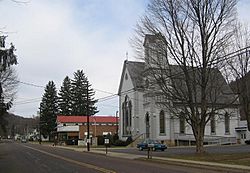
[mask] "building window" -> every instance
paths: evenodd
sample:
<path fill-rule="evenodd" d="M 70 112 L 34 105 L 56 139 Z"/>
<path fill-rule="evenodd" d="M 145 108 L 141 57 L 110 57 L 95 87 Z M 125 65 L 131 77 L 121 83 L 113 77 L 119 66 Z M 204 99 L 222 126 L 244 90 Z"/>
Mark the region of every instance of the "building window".
<path fill-rule="evenodd" d="M 122 109 L 123 123 L 123 135 L 131 135 L 131 123 L 132 117 L 131 119 L 132 115 L 132 102 L 130 101 L 128 96 L 125 96 L 125 99 L 122 105 Z"/>
<path fill-rule="evenodd" d="M 179 118 L 180 122 L 180 133 L 183 134 L 185 133 L 185 117 L 184 113 L 181 113 Z"/>
<path fill-rule="evenodd" d="M 228 113 L 226 111 L 225 116 L 225 133 L 228 134 L 230 133 L 230 118 Z"/>
<path fill-rule="evenodd" d="M 244 133 L 242 134 L 241 135 L 241 139 L 246 139 L 246 134 Z"/>
<path fill-rule="evenodd" d="M 149 113 L 147 112 L 145 117 L 146 129 L 146 138 L 149 138 L 150 136 L 150 120 Z"/>
<path fill-rule="evenodd" d="M 160 113 L 159 119 L 160 123 L 160 134 L 165 134 L 165 115 L 163 109 Z"/>
<path fill-rule="evenodd" d="M 215 115 L 213 115 L 215 114 L 211 115 L 210 120 L 211 130 L 211 134 L 215 134 L 216 132 L 215 119 Z"/>

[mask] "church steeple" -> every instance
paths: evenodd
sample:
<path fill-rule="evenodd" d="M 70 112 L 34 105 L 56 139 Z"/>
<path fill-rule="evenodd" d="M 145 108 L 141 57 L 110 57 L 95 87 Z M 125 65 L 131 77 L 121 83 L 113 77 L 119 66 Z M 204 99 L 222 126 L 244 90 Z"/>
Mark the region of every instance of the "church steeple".
<path fill-rule="evenodd" d="M 144 45 L 144 49 L 146 68 L 164 68 L 169 65 L 168 64 L 167 54 L 166 47 L 164 41 L 165 38 L 159 32 L 158 34 L 152 35 L 146 34 L 145 37 L 143 47 Z"/>

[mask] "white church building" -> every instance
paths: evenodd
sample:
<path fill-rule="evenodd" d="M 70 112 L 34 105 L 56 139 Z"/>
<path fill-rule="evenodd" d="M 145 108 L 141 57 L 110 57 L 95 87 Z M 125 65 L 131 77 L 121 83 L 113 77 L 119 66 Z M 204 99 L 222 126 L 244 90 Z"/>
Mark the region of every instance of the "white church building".
<path fill-rule="evenodd" d="M 130 137 L 134 140 L 138 139 L 142 140 L 148 138 L 158 140 L 169 145 L 189 145 L 195 143 L 195 139 L 190 125 L 185 120 L 172 115 L 172 113 L 160 103 L 166 101 L 164 95 L 159 91 L 158 93 L 154 92 L 154 93 L 147 89 L 147 72 L 150 62 L 152 62 L 149 57 L 145 53 L 145 61 L 131 61 L 125 60 L 123 66 L 118 93 L 119 97 L 119 136 L 123 141 Z M 204 142 L 208 144 L 220 144 L 237 143 L 240 139 L 240 134 L 237 134 L 236 129 L 239 125 L 240 120 L 239 113 L 238 104 L 236 103 L 220 111 L 225 116 L 212 118 L 206 125 Z M 156 41 L 153 35 L 146 35 L 144 45 L 145 49 Z M 235 96 L 227 84 L 226 90 L 231 92 L 231 95 L 226 97 L 235 97 Z M 175 65 L 168 65 L 172 68 L 179 68 Z M 225 81 L 221 74 L 219 72 L 220 79 Z"/>

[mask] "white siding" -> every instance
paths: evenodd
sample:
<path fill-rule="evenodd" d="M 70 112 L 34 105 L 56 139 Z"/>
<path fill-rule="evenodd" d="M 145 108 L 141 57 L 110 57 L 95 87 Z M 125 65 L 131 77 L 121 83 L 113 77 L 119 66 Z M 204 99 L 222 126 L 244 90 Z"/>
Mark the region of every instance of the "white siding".
<path fill-rule="evenodd" d="M 58 126 L 57 128 L 57 132 L 70 132 L 74 131 L 79 132 L 79 126 L 77 125 L 73 126 Z"/>
<path fill-rule="evenodd" d="M 124 102 L 126 95 L 127 95 L 132 102 L 132 109 L 133 109 L 132 113 L 134 117 L 135 110 L 134 112 L 135 103 L 134 93 L 135 93 L 133 84 L 130 76 L 127 69 L 125 69 L 124 78 L 123 76 L 121 90 L 119 101 L 119 114 L 120 120 L 119 125 L 120 123 L 119 130 L 119 136 L 124 140 L 126 140 L 126 138 L 122 138 L 123 131 L 123 125 L 122 108 L 122 103 Z M 132 118 L 132 129 L 134 124 L 133 119 L 135 118 Z M 126 78 L 127 75 L 127 80 Z"/>

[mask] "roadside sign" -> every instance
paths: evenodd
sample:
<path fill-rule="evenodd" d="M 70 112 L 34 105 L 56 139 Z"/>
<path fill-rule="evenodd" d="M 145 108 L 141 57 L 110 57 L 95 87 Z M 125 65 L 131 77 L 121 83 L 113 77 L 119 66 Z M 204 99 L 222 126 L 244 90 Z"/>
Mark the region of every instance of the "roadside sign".
<path fill-rule="evenodd" d="M 109 139 L 105 139 L 104 142 L 105 144 L 109 144 Z"/>
<path fill-rule="evenodd" d="M 150 148 L 153 148 L 154 146 L 154 144 L 148 144 L 149 149 Z"/>
<path fill-rule="evenodd" d="M 109 144 L 109 140 L 110 139 L 106 138 L 104 139 L 104 143 L 106 147 L 106 156 L 108 152 L 108 148 L 107 150 Z"/>
<path fill-rule="evenodd" d="M 154 144 L 148 144 L 148 159 L 152 159 L 152 151 L 154 147 Z"/>

